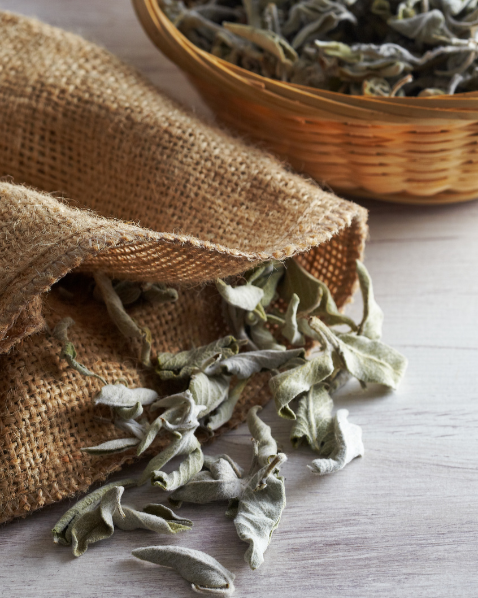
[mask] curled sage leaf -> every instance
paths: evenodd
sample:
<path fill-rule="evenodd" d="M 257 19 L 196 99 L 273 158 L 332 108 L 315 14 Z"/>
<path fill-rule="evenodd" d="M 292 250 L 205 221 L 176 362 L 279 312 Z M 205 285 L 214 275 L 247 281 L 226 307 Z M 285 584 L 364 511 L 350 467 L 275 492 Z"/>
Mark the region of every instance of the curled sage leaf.
<path fill-rule="evenodd" d="M 215 431 L 230 420 L 234 411 L 234 409 L 241 396 L 243 391 L 250 380 L 248 378 L 243 380 L 239 380 L 236 385 L 234 385 L 232 389 L 229 389 L 227 398 L 210 414 L 207 423 L 207 428 L 210 430 Z"/>
<path fill-rule="evenodd" d="M 179 546 L 152 546 L 135 549 L 132 553 L 136 558 L 162 566 L 174 569 L 187 581 L 192 584 L 192 589 L 200 593 L 205 593 L 215 595 L 230 596 L 234 591 L 234 575 L 220 564 L 217 560 L 203 552 Z"/>
<path fill-rule="evenodd" d="M 91 455 L 95 455 L 102 456 L 120 453 L 126 451 L 139 444 L 140 440 L 136 437 L 128 438 L 114 439 L 93 447 L 84 447 L 80 449 L 81 451 Z"/>
<path fill-rule="evenodd" d="M 130 478 L 112 482 L 103 486 L 88 494 L 80 500 L 61 517 L 52 530 L 53 537 L 55 542 L 66 546 L 71 544 L 71 529 L 73 524 L 79 516 L 85 512 L 91 511 L 99 505 L 104 495 L 110 490 L 117 487 L 129 488 L 137 485 L 137 480 Z"/>
<path fill-rule="evenodd" d="M 382 384 L 391 388 L 397 388 L 405 372 L 407 364 L 406 358 L 393 348 L 379 341 L 371 340 L 363 336 L 358 336 L 351 334 L 334 334 L 319 318 L 312 317 L 309 322 L 312 329 L 317 332 L 332 349 L 341 362 L 343 368 L 347 369 L 351 374 L 363 383 L 375 383 Z"/>
<path fill-rule="evenodd" d="M 316 459 L 308 466 L 311 471 L 319 475 L 329 474 L 338 471 L 354 459 L 364 454 L 364 448 L 362 440 L 362 431 L 360 427 L 349 422 L 347 418 L 348 414 L 348 410 L 340 409 L 332 420 L 332 427 L 329 436 L 325 441 L 319 452 L 323 455 L 321 458 Z"/>
<path fill-rule="evenodd" d="M 258 445 L 257 447 L 258 451 L 257 460 L 260 466 L 262 467 L 270 462 L 271 458 L 277 454 L 277 444 L 271 433 L 271 428 L 260 419 L 257 414 L 262 408 L 256 405 L 249 410 L 247 417 L 247 424 L 252 437 L 257 441 Z"/>
<path fill-rule="evenodd" d="M 364 265 L 358 259 L 356 267 L 363 299 L 363 315 L 362 320 L 358 328 L 358 334 L 366 337 L 372 340 L 380 340 L 382 333 L 382 327 L 384 316 L 383 312 L 376 302 L 374 295 L 372 281 L 370 276 Z"/>
<path fill-rule="evenodd" d="M 239 538 L 250 545 L 245 554 L 245 560 L 253 570 L 258 568 L 264 561 L 264 553 L 270 543 L 273 531 L 278 527 L 286 501 L 284 481 L 278 474 L 280 465 L 286 460 L 285 455 L 279 453 L 278 460 L 274 462 L 272 471 L 270 464 L 263 467 L 250 477 L 240 497 L 234 522 Z"/>
<path fill-rule="evenodd" d="M 107 384 L 105 379 L 101 376 L 91 371 L 82 364 L 76 360 L 77 355 L 74 344 L 68 339 L 68 328 L 76 323 L 72 318 L 67 317 L 58 322 L 52 332 L 52 336 L 64 344 L 60 353 L 60 359 L 64 359 L 72 369 L 85 376 L 90 377 L 94 377 L 100 380 L 103 384 Z"/>
<path fill-rule="evenodd" d="M 199 442 L 195 449 L 189 453 L 181 463 L 178 469 L 170 473 L 166 473 L 162 471 L 153 471 L 151 478 L 152 484 L 159 487 L 164 490 L 169 491 L 173 491 L 187 483 L 191 478 L 201 470 L 204 458 Z"/>
<path fill-rule="evenodd" d="M 142 340 L 141 356 L 141 360 L 144 365 L 150 365 L 151 335 L 149 329 L 140 327 L 126 312 L 120 298 L 116 292 L 110 279 L 102 272 L 95 272 L 94 276 L 97 287 L 100 291 L 110 317 L 116 326 L 123 335 L 128 338 L 134 338 Z"/>
<path fill-rule="evenodd" d="M 200 416 L 205 416 L 215 409 L 227 398 L 229 389 L 230 379 L 228 376 L 220 375 L 206 375 L 202 371 L 192 376 L 189 386 L 189 390 L 196 404 L 204 407 Z"/>
<path fill-rule="evenodd" d="M 331 428 L 332 416 L 333 402 L 323 383 L 314 385 L 310 389 L 299 401 L 296 417 L 291 430 L 291 441 L 294 447 L 298 447 L 305 439 L 313 450 L 320 451 L 325 437 Z"/>
<path fill-rule="evenodd" d="M 249 284 L 233 287 L 218 279 L 216 282 L 216 287 L 222 297 L 228 304 L 246 311 L 254 311 L 261 301 L 264 295 L 264 291 L 259 287 Z"/>
<path fill-rule="evenodd" d="M 175 439 L 163 450 L 149 461 L 141 475 L 138 484 L 140 486 L 157 474 L 173 457 L 183 455 L 188 455 L 201 447 L 199 442 L 194 434 L 194 429 L 181 434 L 175 431 Z"/>
<path fill-rule="evenodd" d="M 188 378 L 206 362 L 218 355 L 225 358 L 235 355 L 239 349 L 236 339 L 232 336 L 227 336 L 204 346 L 177 353 L 159 353 L 157 357 L 158 364 L 156 370 L 160 378 L 164 380 L 171 379 L 183 379 Z"/>
<path fill-rule="evenodd" d="M 279 415 L 287 419 L 296 419 L 295 414 L 289 406 L 291 401 L 301 394 L 308 391 L 312 386 L 321 382 L 331 375 L 334 370 L 334 366 L 330 350 L 325 350 L 296 368 L 279 373 L 270 379 L 269 384 Z"/>
<path fill-rule="evenodd" d="M 297 311 L 300 301 L 299 297 L 294 292 L 289 302 L 285 315 L 285 323 L 281 331 L 284 336 L 292 345 L 301 346 L 305 344 L 305 340 L 304 337 L 298 328 L 297 319 Z"/>
<path fill-rule="evenodd" d="M 278 369 L 286 365 L 292 358 L 302 357 L 304 353 L 303 349 L 290 349 L 292 350 L 280 351 L 265 350 L 257 351 L 252 351 L 241 353 L 218 362 L 206 369 L 206 373 L 213 373 L 222 372 L 235 376 L 239 379 L 249 378 L 254 374 L 264 370 L 271 370 Z"/>

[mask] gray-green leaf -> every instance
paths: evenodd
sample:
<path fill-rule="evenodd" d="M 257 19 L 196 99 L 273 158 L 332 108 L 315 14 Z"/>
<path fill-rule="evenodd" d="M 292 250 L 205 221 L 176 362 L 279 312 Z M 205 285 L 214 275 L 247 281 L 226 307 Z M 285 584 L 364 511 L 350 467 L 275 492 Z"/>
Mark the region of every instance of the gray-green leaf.
<path fill-rule="evenodd" d="M 271 428 L 258 417 L 257 413 L 262 410 L 262 407 L 255 405 L 249 411 L 247 417 L 247 425 L 252 436 L 258 443 L 258 454 L 257 456 L 258 464 L 262 467 L 268 464 L 271 458 L 277 454 L 277 444 L 271 433 Z"/>
<path fill-rule="evenodd" d="M 393 348 L 379 341 L 371 340 L 363 336 L 358 336 L 351 334 L 335 334 L 326 327 L 318 318 L 312 317 L 310 321 L 310 326 L 321 335 L 324 339 L 333 349 L 336 356 L 338 356 L 344 368 L 360 381 L 366 383 L 375 383 L 382 384 L 391 388 L 397 388 L 405 372 L 407 364 L 406 358 Z"/>
<path fill-rule="evenodd" d="M 96 455 L 100 456 L 116 454 L 126 451 L 140 443 L 139 438 L 135 437 L 131 438 L 116 439 L 102 443 L 102 444 L 92 447 L 85 447 L 80 449 L 81 451 L 91 455 Z"/>
<path fill-rule="evenodd" d="M 235 307 L 240 308 L 246 311 L 253 311 L 261 301 L 264 295 L 264 291 L 260 288 L 254 285 L 247 284 L 233 287 L 218 279 L 216 282 L 216 287 L 224 300 L 229 304 Z"/>
<path fill-rule="evenodd" d="M 210 416 L 207 423 L 207 428 L 213 431 L 216 430 L 229 421 L 232 416 L 235 407 L 241 396 L 244 389 L 250 380 L 245 379 L 240 381 L 231 389 L 229 389 L 228 396 Z"/>
<path fill-rule="evenodd" d="M 300 399 L 297 410 L 296 419 L 293 423 L 291 431 L 291 441 L 294 447 L 298 447 L 305 438 L 311 448 L 317 451 L 321 450 L 323 440 L 331 426 L 332 416 L 333 402 L 323 383 L 312 386 L 310 390 Z"/>
<path fill-rule="evenodd" d="M 372 281 L 368 272 L 364 265 L 357 259 L 356 267 L 363 298 L 363 317 L 358 329 L 358 334 L 366 337 L 372 340 L 380 340 L 382 333 L 382 327 L 384 316 L 383 312 L 376 302 L 374 295 Z"/>
<path fill-rule="evenodd" d="M 278 369 L 284 366 L 290 360 L 304 355 L 303 349 L 291 349 L 293 350 L 281 351 L 264 350 L 262 351 L 253 351 L 241 353 L 222 361 L 217 362 L 208 368 L 205 372 L 215 373 L 221 371 L 230 375 L 234 375 L 240 379 L 248 378 L 254 374 L 264 370 L 269 370 Z"/>
<path fill-rule="evenodd" d="M 245 554 L 245 560 L 252 569 L 257 569 L 264 561 L 264 553 L 270 543 L 272 534 L 279 524 L 282 513 L 286 503 L 285 490 L 283 478 L 278 475 L 277 468 L 267 476 L 267 484 L 262 484 L 269 466 L 265 466 L 250 478 L 248 483 L 240 498 L 237 513 L 234 521 L 237 532 L 240 539 L 250 544 Z"/>
<path fill-rule="evenodd" d="M 347 418 L 348 414 L 348 410 L 340 409 L 333 419 L 333 425 L 330 439 L 323 448 L 322 452 L 325 457 L 314 460 L 308 467 L 311 471 L 319 475 L 329 474 L 338 471 L 354 459 L 364 454 L 364 448 L 362 440 L 362 431 L 360 427 L 349 422 Z"/>
<path fill-rule="evenodd" d="M 214 595 L 230 596 L 234 591 L 234 582 L 235 575 L 222 566 L 217 560 L 207 554 L 193 549 L 176 546 L 152 546 L 133 550 L 132 554 L 139 559 L 176 570 L 184 579 L 192 584 L 192 589 L 200 593 L 208 593 Z"/>
<path fill-rule="evenodd" d="M 281 331 L 284 336 L 292 345 L 301 346 L 305 344 L 305 340 L 298 328 L 297 319 L 297 311 L 300 301 L 299 297 L 294 292 L 289 302 L 285 315 L 285 323 Z"/>
<path fill-rule="evenodd" d="M 170 473 L 166 473 L 162 471 L 153 471 L 151 478 L 152 485 L 159 487 L 164 490 L 169 491 L 173 491 L 187 483 L 191 478 L 201 470 L 204 460 L 202 451 L 198 441 L 198 446 L 182 461 L 178 469 Z"/>
<path fill-rule="evenodd" d="M 302 365 L 295 368 L 278 374 L 269 380 L 269 386 L 274 398 L 279 415 L 287 419 L 296 419 L 295 413 L 290 409 L 289 404 L 292 400 L 301 394 L 308 391 L 312 386 L 321 382 L 334 372 L 334 367 L 331 352 L 327 350 L 320 353 L 312 359 L 307 361 Z"/>
<path fill-rule="evenodd" d="M 129 388 L 122 384 L 118 383 L 105 385 L 96 396 L 94 400 L 95 405 L 107 405 L 113 407 L 134 407 L 138 402 L 143 406 L 151 404 L 160 397 L 154 390 L 145 388 Z"/>

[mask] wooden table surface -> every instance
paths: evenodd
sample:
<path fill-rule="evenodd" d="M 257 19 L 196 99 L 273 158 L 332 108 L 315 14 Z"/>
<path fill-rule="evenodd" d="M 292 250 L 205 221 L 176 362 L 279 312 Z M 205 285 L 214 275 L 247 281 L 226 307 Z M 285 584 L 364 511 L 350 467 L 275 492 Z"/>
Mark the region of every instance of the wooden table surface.
<path fill-rule="evenodd" d="M 260 569 L 252 573 L 242 558 L 247 546 L 237 539 L 234 527 L 217 506 L 183 507 L 181 513 L 195 520 L 194 531 L 171 540 L 148 532 L 117 532 L 112 539 L 93 546 L 79 560 L 72 557 L 70 549 L 53 545 L 50 528 L 73 501 L 57 504 L 0 528 L 0 593 L 4 598 L 97 597 L 190 597 L 188 585 L 172 571 L 138 561 L 129 555 L 136 546 L 172 543 L 205 550 L 236 574 L 236 595 L 252 597 L 403 598 L 478 597 L 478 202 L 446 207 L 420 208 L 364 201 L 370 212 L 370 236 L 365 261 L 373 276 L 377 298 L 386 315 L 384 340 L 407 355 L 410 365 L 400 390 L 392 394 L 376 388 L 363 391 L 353 384 L 336 399 L 336 406 L 350 410 L 350 420 L 362 426 L 366 453 L 337 474 L 321 478 L 312 476 L 305 466 L 314 456 L 305 449 L 292 452 L 288 439 L 289 423 L 278 418 L 270 404 L 263 414 L 290 458 L 282 470 L 286 477 L 287 507 Z M 138 23 L 128 0 L 0 0 L 0 8 L 38 17 L 47 22 L 76 32 L 108 48 L 148 76 L 156 85 L 199 113 L 209 113 L 183 75 L 152 46 Z M 210 454 L 226 452 L 245 466 L 250 458 L 250 438 L 244 425 L 207 449 Z M 140 502 L 162 500 L 154 488 Z M 360 304 L 357 300 L 349 312 L 360 315 Z"/>

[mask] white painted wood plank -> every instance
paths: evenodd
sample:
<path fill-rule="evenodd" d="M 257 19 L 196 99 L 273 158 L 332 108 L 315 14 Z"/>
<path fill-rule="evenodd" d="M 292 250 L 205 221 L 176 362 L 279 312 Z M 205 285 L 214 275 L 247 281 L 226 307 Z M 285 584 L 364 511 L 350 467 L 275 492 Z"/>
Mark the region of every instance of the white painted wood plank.
<path fill-rule="evenodd" d="M 195 521 L 194 531 L 172 539 L 145 532 L 117 532 L 111 540 L 95 545 L 80 559 L 73 558 L 69 549 L 53 545 L 49 530 L 73 501 L 47 507 L 24 520 L 5 525 L 0 531 L 0 585 L 2 596 L 13 598 L 48 598 L 55 594 L 81 598 L 139 597 L 150 596 L 183 598 L 192 595 L 186 584 L 172 572 L 138 561 L 129 555 L 133 548 L 153 544 L 175 543 L 207 551 L 236 573 L 237 595 L 261 598 L 294 597 L 435 598 L 448 596 L 474 598 L 478 595 L 478 431 L 478 203 L 436 208 L 417 208 L 369 202 L 371 235 L 366 254 L 378 297 L 386 316 L 384 340 L 406 353 L 411 363 L 403 385 L 398 393 L 386 393 L 373 387 L 363 392 L 355 384 L 345 389 L 335 403 L 350 410 L 350 419 L 363 427 L 366 454 L 336 475 L 323 478 L 312 477 L 305 466 L 314 456 L 305 449 L 292 452 L 288 441 L 289 423 L 277 418 L 271 405 L 263 412 L 290 458 L 283 469 L 286 478 L 288 503 L 281 523 L 266 554 L 265 564 L 253 573 L 242 560 L 246 545 L 238 540 L 233 526 L 215 506 L 183 507 L 180 511 Z M 100 43 L 145 73 L 154 83 L 200 113 L 208 113 L 186 78 L 149 43 L 139 26 L 128 0 L 0 0 L 0 8 L 37 16 Z M 246 466 L 250 451 L 249 435 L 244 425 L 207 449 L 211 453 L 227 452 Z M 152 489 L 130 491 L 130 502 L 139 505 L 164 499 L 159 491 Z M 359 301 L 349 311 L 360 314 Z"/>

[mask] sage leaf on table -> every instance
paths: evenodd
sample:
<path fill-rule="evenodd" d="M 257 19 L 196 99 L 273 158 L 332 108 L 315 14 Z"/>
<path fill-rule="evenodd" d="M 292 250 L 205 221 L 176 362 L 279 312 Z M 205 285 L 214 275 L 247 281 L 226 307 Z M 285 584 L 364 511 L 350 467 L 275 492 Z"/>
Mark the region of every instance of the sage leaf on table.
<path fill-rule="evenodd" d="M 200 451 L 200 455 L 196 453 L 197 460 L 195 459 L 193 465 L 199 465 L 197 471 L 200 471 L 202 464 L 200 457 L 202 453 L 199 442 L 194 434 L 194 430 L 190 430 L 182 434 L 175 432 L 175 439 L 159 453 L 150 460 L 141 475 L 139 480 L 138 485 L 142 485 L 147 481 L 155 478 L 160 473 L 162 468 L 175 456 L 188 455 L 196 451 Z M 183 484 L 188 480 L 184 479 Z M 184 478 L 184 469 L 182 475 Z"/>
<path fill-rule="evenodd" d="M 257 414 L 262 408 L 256 405 L 249 410 L 247 417 L 247 425 L 252 436 L 257 442 L 257 448 L 258 452 L 257 457 L 258 464 L 262 467 L 268 464 L 273 457 L 278 453 L 277 444 L 273 437 L 272 438 L 271 428 L 260 419 Z"/>
<path fill-rule="evenodd" d="M 348 414 L 348 410 L 340 409 L 332 420 L 332 428 L 329 435 L 324 438 L 324 444 L 319 451 L 323 456 L 313 461 L 308 467 L 314 473 L 321 475 L 329 474 L 340 470 L 352 460 L 364 454 L 364 448 L 362 440 L 362 431 L 360 427 L 349 422 L 347 418 Z"/>
<path fill-rule="evenodd" d="M 312 329 L 317 332 L 332 349 L 335 355 L 340 361 L 343 367 L 359 380 L 364 383 L 378 383 L 396 389 L 405 372 L 407 364 L 406 358 L 393 348 L 379 341 L 371 340 L 363 336 L 358 336 L 351 334 L 335 334 L 316 317 L 312 317 L 309 322 Z"/>
<path fill-rule="evenodd" d="M 153 485 L 167 491 L 173 491 L 187 483 L 191 478 L 201 470 L 204 458 L 199 442 L 198 441 L 198 446 L 186 456 L 186 457 L 180 464 L 178 469 L 170 473 L 166 473 L 162 471 L 155 471 L 152 473 L 151 480 Z"/>
<path fill-rule="evenodd" d="M 71 529 L 73 524 L 82 513 L 90 511 L 97 507 L 100 503 L 104 495 L 113 488 L 120 487 L 127 488 L 132 487 L 137 485 L 137 479 L 128 478 L 116 482 L 112 482 L 105 485 L 88 494 L 80 500 L 61 517 L 52 530 L 53 537 L 55 542 L 66 546 L 71 544 Z"/>
<path fill-rule="evenodd" d="M 135 549 L 132 553 L 136 558 L 162 566 L 174 569 L 187 581 L 192 584 L 192 589 L 197 592 L 215 595 L 230 596 L 234 591 L 234 583 L 235 575 L 222 566 L 217 560 L 203 552 L 178 546 L 152 546 Z"/>
<path fill-rule="evenodd" d="M 121 507 L 122 513 L 117 510 L 113 516 L 113 521 L 115 526 L 124 531 L 130 531 L 138 529 L 143 529 L 165 534 L 174 534 L 184 531 L 188 531 L 193 527 L 193 522 L 187 519 L 178 517 L 171 509 L 161 504 L 147 504 L 141 511 L 125 506 Z"/>
<path fill-rule="evenodd" d="M 291 441 L 294 447 L 298 447 L 305 439 L 313 450 L 320 451 L 323 445 L 323 441 L 330 429 L 332 420 L 333 401 L 326 389 L 325 384 L 316 384 L 299 400 L 296 419 L 293 423 L 291 431 Z"/>
<path fill-rule="evenodd" d="M 298 357 L 302 357 L 304 353 L 303 349 L 292 349 L 290 350 L 281 351 L 265 350 L 244 352 L 215 363 L 207 368 L 204 372 L 213 374 L 221 372 L 236 376 L 239 379 L 245 379 L 263 370 L 271 370 L 278 369 L 284 366 L 292 359 Z"/>
<path fill-rule="evenodd" d="M 184 379 L 188 378 L 206 362 L 218 355 L 225 359 L 238 353 L 239 346 L 236 340 L 233 336 L 227 336 L 204 346 L 177 353 L 159 353 L 157 357 L 158 366 L 157 364 L 156 372 L 162 380 L 175 379 Z"/>
<path fill-rule="evenodd" d="M 230 377 L 223 375 L 207 375 L 201 371 L 192 376 L 189 386 L 189 390 L 196 404 L 204 407 L 201 415 L 205 416 L 215 409 L 227 398 L 230 381 Z"/>
<path fill-rule="evenodd" d="M 264 553 L 270 543 L 273 531 L 278 527 L 286 502 L 284 480 L 278 474 L 280 466 L 286 459 L 285 455 L 279 453 L 278 458 L 272 462 L 273 469 L 270 464 L 263 467 L 250 477 L 240 497 L 234 522 L 239 538 L 250 545 L 245 554 L 244 558 L 252 569 L 257 569 L 264 561 Z"/>
<path fill-rule="evenodd" d="M 333 373 L 334 367 L 331 351 L 325 350 L 296 368 L 279 373 L 270 379 L 269 384 L 276 406 L 278 412 L 281 417 L 294 420 L 296 418 L 295 414 L 289 406 L 291 401 L 301 394 L 308 391 L 312 386 L 321 382 Z"/>
<path fill-rule="evenodd" d="M 229 389 L 227 398 L 211 413 L 207 421 L 207 428 L 212 431 L 216 430 L 226 423 L 231 419 L 235 407 L 250 379 L 245 379 L 237 382 L 233 387 Z"/>
<path fill-rule="evenodd" d="M 91 371 L 82 364 L 76 360 L 77 355 L 74 344 L 68 339 L 68 328 L 76 323 L 72 318 L 67 317 L 58 322 L 52 332 L 52 336 L 64 344 L 60 353 L 60 359 L 64 359 L 72 369 L 87 377 L 95 377 L 105 384 L 106 384 L 106 380 L 101 376 Z"/>
<path fill-rule="evenodd" d="M 359 335 L 364 336 L 372 340 L 380 340 L 382 333 L 382 327 L 384 316 L 383 312 L 376 302 L 374 295 L 372 281 L 366 267 L 357 259 L 357 272 L 363 299 L 363 317 L 357 331 Z"/>

